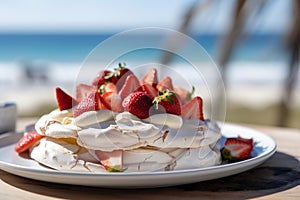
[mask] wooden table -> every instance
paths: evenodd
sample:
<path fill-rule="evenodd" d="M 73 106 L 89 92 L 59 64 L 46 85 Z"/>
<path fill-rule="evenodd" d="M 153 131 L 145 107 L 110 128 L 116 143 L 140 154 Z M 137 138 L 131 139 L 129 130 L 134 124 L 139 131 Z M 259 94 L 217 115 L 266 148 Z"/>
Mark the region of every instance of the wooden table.
<path fill-rule="evenodd" d="M 130 190 L 120 189 L 106 189 L 94 187 L 88 187 L 56 184 L 32 180 L 13 175 L 0 170 L 1 179 L 0 184 L 0 199 L 24 199 L 40 199 L 129 199 L 152 199 L 210 199 L 214 198 L 229 199 L 300 199 L 300 130 L 279 128 L 275 127 L 267 127 L 248 125 L 244 125 L 266 133 L 275 139 L 278 145 L 277 152 L 268 160 L 263 164 L 249 171 L 233 176 L 220 179 L 186 185 L 163 188 Z M 17 130 L 23 130 L 25 125 L 35 121 L 35 119 L 23 119 L 18 121 Z"/>

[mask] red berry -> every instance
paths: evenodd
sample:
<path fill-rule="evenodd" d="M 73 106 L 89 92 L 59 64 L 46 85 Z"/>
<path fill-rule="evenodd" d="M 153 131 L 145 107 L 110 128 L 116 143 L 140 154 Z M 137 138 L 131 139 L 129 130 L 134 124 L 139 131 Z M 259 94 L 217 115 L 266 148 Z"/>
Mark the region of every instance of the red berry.
<path fill-rule="evenodd" d="M 172 79 L 168 76 L 167 76 L 161 80 L 157 85 L 156 87 L 158 91 L 163 91 L 167 90 L 167 89 L 172 91 L 174 90 L 172 82 Z"/>
<path fill-rule="evenodd" d="M 190 119 L 198 119 L 203 121 L 204 120 L 203 111 L 202 107 L 203 105 L 202 99 L 198 96 L 196 97 L 195 97 L 184 105 L 182 106 L 182 110 L 181 115 L 183 118 Z"/>
<path fill-rule="evenodd" d="M 129 95 L 123 100 L 122 104 L 124 108 L 124 110 L 129 112 L 135 115 L 141 119 L 144 119 L 149 117 L 149 111 L 152 105 L 152 101 L 151 99 L 146 93 L 142 92 L 134 92 Z"/>
<path fill-rule="evenodd" d="M 157 74 L 157 70 L 154 68 L 152 68 L 152 69 L 148 71 L 146 75 L 141 79 L 141 85 L 144 85 L 148 84 L 155 88 L 156 88 L 156 86 L 158 82 Z"/>
<path fill-rule="evenodd" d="M 142 84 L 142 89 L 145 93 L 149 95 L 151 99 L 154 99 L 157 95 L 158 97 L 158 93 L 157 89 L 152 86 L 153 85 L 148 84 L 144 84 L 143 86 Z"/>
<path fill-rule="evenodd" d="M 99 89 L 100 94 L 102 94 L 106 92 L 118 93 L 118 90 L 115 84 L 111 82 L 107 83 L 106 83 L 100 86 Z"/>
<path fill-rule="evenodd" d="M 102 102 L 101 104 L 100 96 L 98 92 L 94 92 L 94 93 L 89 94 L 86 98 L 81 101 L 75 108 L 73 113 L 76 118 L 78 116 L 85 112 L 90 111 L 103 109 Z"/>
<path fill-rule="evenodd" d="M 99 72 L 92 82 L 92 85 L 99 86 L 100 86 L 105 83 L 107 82 L 111 82 L 111 78 L 109 77 L 110 73 L 112 73 L 111 71 L 107 70 L 103 70 Z"/>
<path fill-rule="evenodd" d="M 121 112 L 123 109 L 122 105 L 122 101 L 121 96 L 113 92 L 104 92 L 106 93 L 102 94 L 101 99 L 102 102 L 106 108 L 115 112 Z"/>
<path fill-rule="evenodd" d="M 227 138 L 223 148 L 221 149 L 222 157 L 224 160 L 235 161 L 243 160 L 249 158 L 251 152 L 253 148 L 253 139 L 246 139 L 239 137 L 235 138 Z"/>
<path fill-rule="evenodd" d="M 126 80 L 129 75 L 133 74 L 132 71 L 125 67 L 127 65 L 123 64 L 119 63 L 119 64 L 118 68 L 115 68 L 114 72 L 110 74 L 111 78 L 111 81 L 117 86 L 118 90 L 119 91 L 120 91 L 124 84 Z"/>
<path fill-rule="evenodd" d="M 127 77 L 125 82 L 123 86 L 119 92 L 119 94 L 121 97 L 123 99 L 133 92 L 139 90 L 140 85 L 139 82 L 138 78 L 133 74 L 132 74 Z"/>
<path fill-rule="evenodd" d="M 32 146 L 38 141 L 42 138 L 45 137 L 41 135 L 36 132 L 30 132 L 28 133 L 21 138 L 18 142 L 15 147 L 15 151 L 19 154 L 26 151 L 27 150 Z"/>
<path fill-rule="evenodd" d="M 159 92 L 159 96 L 155 97 L 154 102 L 154 103 L 158 109 L 158 105 L 162 106 L 165 110 L 166 112 L 171 114 L 180 115 L 181 113 L 181 106 L 177 96 L 176 97 L 175 93 L 168 90 L 166 90 L 162 92 Z"/>
<path fill-rule="evenodd" d="M 69 109 L 73 107 L 74 105 L 78 105 L 77 104 L 76 100 L 71 97 L 71 96 L 66 93 L 60 88 L 57 87 L 56 90 L 56 97 L 58 105 L 58 107 L 60 111 Z"/>
<path fill-rule="evenodd" d="M 76 91 L 76 100 L 79 102 L 86 98 L 88 96 L 92 93 L 93 93 L 97 92 L 98 88 L 97 86 L 93 85 L 79 84 L 78 86 L 77 84 Z"/>

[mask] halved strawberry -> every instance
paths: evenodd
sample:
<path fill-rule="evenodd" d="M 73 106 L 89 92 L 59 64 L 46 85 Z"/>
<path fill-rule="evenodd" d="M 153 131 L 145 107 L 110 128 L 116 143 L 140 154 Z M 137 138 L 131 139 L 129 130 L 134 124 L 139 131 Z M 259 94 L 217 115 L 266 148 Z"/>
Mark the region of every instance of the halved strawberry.
<path fill-rule="evenodd" d="M 77 105 L 77 101 L 74 99 L 60 88 L 58 86 L 56 89 L 56 97 L 58 105 L 58 107 L 60 111 L 69 109 L 76 105 Z"/>
<path fill-rule="evenodd" d="M 153 68 L 149 70 L 141 80 L 141 85 L 145 85 L 148 84 L 153 87 L 156 88 L 156 86 L 158 82 L 157 74 L 157 70 L 154 68 Z"/>
<path fill-rule="evenodd" d="M 122 100 L 120 96 L 120 95 L 113 92 L 105 92 L 105 93 L 101 95 L 101 101 L 107 109 L 111 110 L 115 112 L 121 112 L 123 109 L 122 104 Z"/>
<path fill-rule="evenodd" d="M 76 100 L 79 102 L 86 98 L 86 97 L 90 95 L 88 94 L 95 93 L 98 89 L 98 87 L 94 85 L 79 84 L 78 86 L 77 84 L 76 91 Z"/>
<path fill-rule="evenodd" d="M 227 138 L 227 140 L 225 142 L 224 146 L 221 150 L 222 157 L 224 160 L 235 161 L 243 160 L 249 158 L 251 152 L 253 148 L 253 139 L 246 139 L 239 137 L 235 138 Z"/>
<path fill-rule="evenodd" d="M 184 104 L 189 101 L 190 101 L 194 92 L 195 88 L 193 86 L 191 92 L 190 92 L 187 90 L 183 88 L 174 86 L 174 91 L 180 98 L 181 103 Z"/>
<path fill-rule="evenodd" d="M 76 117 L 82 114 L 83 113 L 88 111 L 99 110 L 103 109 L 103 108 L 98 91 L 91 93 L 76 106 L 73 113 L 74 117 Z"/>
<path fill-rule="evenodd" d="M 151 99 L 154 99 L 157 95 L 158 97 L 158 93 L 157 89 L 152 86 L 153 85 L 147 84 L 145 84 L 141 86 L 143 91 L 150 96 Z"/>
<path fill-rule="evenodd" d="M 171 90 L 173 91 L 174 87 L 173 89 L 172 79 L 168 76 L 165 77 L 158 83 L 156 87 L 158 91 L 165 91 L 166 89 Z"/>
<path fill-rule="evenodd" d="M 142 92 L 134 92 L 129 95 L 123 100 L 122 105 L 123 106 L 125 111 L 127 111 L 140 118 L 140 119 L 144 119 L 149 117 L 149 111 L 152 105 L 152 99 L 146 93 Z"/>
<path fill-rule="evenodd" d="M 99 72 L 92 82 L 92 85 L 99 86 L 100 86 L 105 83 L 107 82 L 111 82 L 111 78 L 109 77 L 110 73 L 112 73 L 111 71 L 107 70 L 103 70 Z"/>
<path fill-rule="evenodd" d="M 119 94 L 121 97 L 123 99 L 133 92 L 139 90 L 140 84 L 138 78 L 133 74 L 132 74 L 127 77 L 125 82 L 124 85 L 119 92 Z"/>
<path fill-rule="evenodd" d="M 127 65 L 125 64 L 119 63 L 119 64 L 118 68 L 115 68 L 113 73 L 108 74 L 108 76 L 106 77 L 111 78 L 111 82 L 112 82 L 117 85 L 118 91 L 123 87 L 123 86 L 125 82 L 127 77 L 132 74 L 133 74 L 132 71 L 125 67 Z"/>
<path fill-rule="evenodd" d="M 26 151 L 27 150 L 42 138 L 45 136 L 39 134 L 36 132 L 29 132 L 21 138 L 18 142 L 15 147 L 15 151 L 19 154 Z"/>
<path fill-rule="evenodd" d="M 183 118 L 190 119 L 198 119 L 203 121 L 204 119 L 202 105 L 203 107 L 203 102 L 201 97 L 197 96 L 198 97 L 195 97 L 184 105 L 182 106 L 181 115 Z"/>
<path fill-rule="evenodd" d="M 105 152 L 100 150 L 96 150 L 95 153 L 98 158 L 99 158 L 100 162 L 105 168 L 107 171 L 112 172 L 121 172 L 123 169 L 123 151 L 121 150 L 117 150 L 110 152 Z"/>
<path fill-rule="evenodd" d="M 99 89 L 100 94 L 102 94 L 106 92 L 109 92 L 118 93 L 118 90 L 115 84 L 111 82 L 107 83 L 106 83 L 100 86 Z"/>
<path fill-rule="evenodd" d="M 168 89 L 162 92 L 159 92 L 159 96 L 155 97 L 155 98 L 153 102 L 156 107 L 156 109 L 159 109 L 159 105 L 163 107 L 166 112 L 171 114 L 180 115 L 181 113 L 181 106 L 179 101 L 178 98 L 174 92 L 170 91 Z"/>

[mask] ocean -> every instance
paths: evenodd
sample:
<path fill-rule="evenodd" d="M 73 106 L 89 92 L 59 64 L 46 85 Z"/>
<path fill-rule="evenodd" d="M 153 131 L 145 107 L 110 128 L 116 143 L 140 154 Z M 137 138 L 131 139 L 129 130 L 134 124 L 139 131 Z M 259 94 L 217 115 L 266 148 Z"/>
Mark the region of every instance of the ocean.
<path fill-rule="evenodd" d="M 58 86 L 63 88 L 70 94 L 73 90 L 84 61 L 91 51 L 100 43 L 111 37 L 114 34 L 0 34 L 0 102 L 12 101 L 18 103 L 19 114 L 24 115 L 29 115 L 37 112 L 45 105 L 55 103 L 54 88 Z M 228 66 L 227 81 L 227 98 L 244 104 L 256 106 L 261 105 L 268 105 L 272 102 L 278 102 L 281 97 L 282 87 L 284 79 L 287 73 L 287 64 L 288 57 L 283 48 L 283 35 L 266 34 L 264 35 L 248 35 L 237 45 L 232 55 Z M 206 71 L 211 65 L 207 63 L 211 57 L 217 64 L 218 50 L 222 35 L 191 35 L 191 38 L 198 43 L 201 44 L 210 57 L 206 56 L 206 54 L 195 51 L 184 43 L 181 51 L 191 56 L 191 58 L 197 58 L 203 68 L 204 79 L 214 78 L 214 74 Z M 112 57 L 123 48 L 139 42 L 145 40 L 149 42 L 161 40 L 163 43 L 163 39 L 158 36 L 142 35 L 135 35 L 137 36 L 127 38 L 119 43 L 117 42 L 107 48 L 103 51 L 104 55 L 99 55 L 100 62 L 95 66 L 89 70 L 87 74 L 83 73 L 85 79 L 91 81 L 92 77 L 102 68 L 101 57 Z M 133 66 L 137 63 L 160 61 L 163 51 L 150 49 L 132 51 L 125 55 L 120 56 L 121 62 L 126 62 L 129 66 Z M 192 74 L 186 66 L 187 63 L 177 61 L 183 61 L 181 57 L 175 56 L 175 61 L 171 62 L 171 67 L 178 68 L 184 71 L 184 77 L 190 80 Z M 209 91 L 205 92 L 210 95 Z M 298 79 L 298 87 L 300 82 Z"/>
<path fill-rule="evenodd" d="M 47 62 L 82 62 L 92 49 L 105 40 L 114 34 L 0 34 L 0 62 L 17 62 L 41 60 Z M 282 50 L 283 40 L 284 39 L 282 35 L 270 34 L 265 34 L 263 35 L 249 35 L 244 37 L 237 47 L 232 58 L 235 61 L 253 61 L 266 62 L 281 61 L 286 58 Z M 213 59 L 217 59 L 217 53 L 218 43 L 221 38 L 221 35 L 209 34 L 205 34 L 201 35 L 191 35 L 190 37 L 199 43 L 208 53 Z M 148 40 L 154 39 L 158 36 L 141 36 L 143 35 L 130 38 L 122 42 L 132 43 L 141 38 L 144 38 Z M 116 45 L 111 47 L 110 52 L 113 53 L 115 49 L 119 49 L 118 45 Z"/>
<path fill-rule="evenodd" d="M 14 85 L 19 84 L 19 78 L 30 71 L 34 76 L 38 76 L 43 73 L 47 73 L 48 79 L 56 81 L 67 82 L 74 80 L 74 77 L 85 59 L 96 46 L 114 34 L 105 33 L 107 34 L 0 34 L 0 81 L 1 85 Z M 286 73 L 287 57 L 283 48 L 283 36 L 274 34 L 265 34 L 263 35 L 247 35 L 238 43 L 231 57 L 228 71 L 229 77 L 232 76 L 229 80 L 250 81 L 259 83 L 269 81 L 281 81 Z M 204 34 L 202 35 L 190 35 L 191 38 L 201 45 L 212 59 L 217 63 L 220 43 L 221 35 L 211 34 Z M 131 37 L 127 37 L 121 44 L 115 43 L 108 48 L 105 52 L 105 56 L 113 56 L 122 46 L 130 45 L 141 40 L 157 41 L 161 39 L 162 43 L 164 39 L 157 35 L 138 35 Z M 159 61 L 163 52 L 152 50 L 144 50 L 136 53 L 132 53 L 128 56 L 123 57 L 123 62 L 128 62 L 135 65 L 135 61 L 140 61 L 155 60 Z M 208 62 L 207 58 L 187 46 L 181 50 L 203 62 Z"/>

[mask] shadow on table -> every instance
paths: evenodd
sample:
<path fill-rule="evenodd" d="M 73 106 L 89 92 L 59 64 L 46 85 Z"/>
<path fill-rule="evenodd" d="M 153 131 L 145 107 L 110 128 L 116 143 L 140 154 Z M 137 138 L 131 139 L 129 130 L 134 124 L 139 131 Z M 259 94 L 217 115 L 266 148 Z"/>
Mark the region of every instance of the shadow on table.
<path fill-rule="evenodd" d="M 276 152 L 273 156 L 262 165 L 246 172 L 224 178 L 191 184 L 170 187 L 149 189 L 109 189 L 94 187 L 89 187 L 58 184 L 32 180 L 12 175 L 6 173 L 1 178 L 4 182 L 21 189 L 35 193 L 58 198 L 75 199 L 80 199 L 84 198 L 89 199 L 103 199 L 107 198 L 112 199 L 135 199 L 143 197 L 143 199 L 161 199 L 170 198 L 174 199 L 197 198 L 212 198 L 233 199 L 241 199 L 257 197 L 279 192 L 296 186 L 300 184 L 300 170 L 296 171 L 298 165 L 300 167 L 300 162 L 292 156 L 280 152 Z"/>

